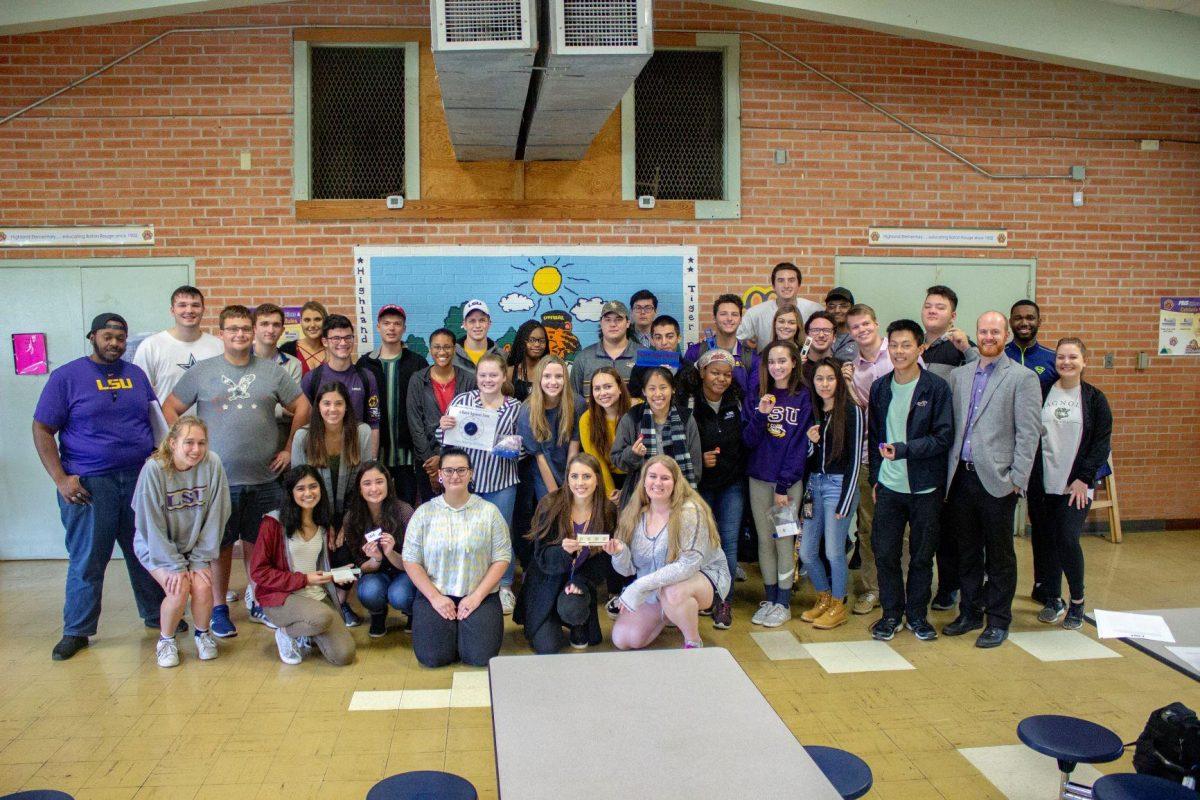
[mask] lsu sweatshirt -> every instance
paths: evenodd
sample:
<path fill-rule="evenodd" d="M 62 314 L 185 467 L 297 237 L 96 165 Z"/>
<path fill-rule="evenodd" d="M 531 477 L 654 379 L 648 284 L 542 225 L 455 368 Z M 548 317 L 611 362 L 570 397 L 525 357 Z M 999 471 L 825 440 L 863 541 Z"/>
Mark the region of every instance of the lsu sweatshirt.
<path fill-rule="evenodd" d="M 135 512 L 134 550 L 139 560 L 148 570 L 163 569 L 178 572 L 205 568 L 218 556 L 225 525 L 231 513 L 228 481 L 219 457 L 210 450 L 199 464 L 185 472 L 164 468 L 156 458 L 148 458 L 140 473 L 131 504 Z"/>
<path fill-rule="evenodd" d="M 747 474 L 755 479 L 775 484 L 775 494 L 786 494 L 790 487 L 804 478 L 808 451 L 807 429 L 813 424 L 811 400 L 807 388 L 801 387 L 795 394 L 785 389 L 777 389 L 771 392 L 777 400 L 775 406 L 768 415 L 758 411 L 759 396 L 751 396 L 746 399 L 743 416 L 746 422 L 743 432 L 743 441 L 748 452 Z"/>

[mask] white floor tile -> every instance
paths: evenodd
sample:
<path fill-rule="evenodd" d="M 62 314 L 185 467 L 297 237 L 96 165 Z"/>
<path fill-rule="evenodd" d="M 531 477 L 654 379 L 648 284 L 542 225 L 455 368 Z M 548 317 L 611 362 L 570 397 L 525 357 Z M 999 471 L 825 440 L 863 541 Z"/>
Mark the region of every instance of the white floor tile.
<path fill-rule="evenodd" d="M 402 691 L 356 691 L 353 695 L 349 707 L 349 711 L 366 711 L 395 710 L 400 708 Z"/>
<path fill-rule="evenodd" d="M 773 631 L 767 632 L 758 631 L 749 633 L 751 637 L 767 656 L 771 660 L 811 659 L 812 657 L 805 648 L 790 631 Z"/>
<path fill-rule="evenodd" d="M 907 670 L 916 669 L 913 665 L 897 653 L 885 642 L 872 640 L 868 641 L 820 643 L 809 643 L 802 646 L 821 666 L 827 673 L 838 673 L 876 671 Z"/>
<path fill-rule="evenodd" d="M 423 709 L 446 708 L 450 706 L 451 689 L 436 689 L 434 690 L 404 690 L 399 707 L 402 710 L 409 709 Z"/>
<path fill-rule="evenodd" d="M 450 707 L 490 707 L 490 690 L 489 675 L 485 670 L 477 672 L 454 672 L 450 700 Z"/>
<path fill-rule="evenodd" d="M 1120 654 L 1078 631 L 1068 630 L 1049 630 L 1011 633 L 1009 637 L 1012 642 L 1043 662 L 1107 658 L 1120 658 Z"/>
<path fill-rule="evenodd" d="M 978 769 L 1009 800 L 1044 800 L 1056 797 L 1059 785 L 1059 773 L 1055 759 L 1037 753 L 1022 744 L 988 747 L 959 749 L 960 753 Z M 1079 764 L 1072 774 L 1073 782 L 1090 785 L 1101 776 L 1100 772 L 1089 764 Z"/>

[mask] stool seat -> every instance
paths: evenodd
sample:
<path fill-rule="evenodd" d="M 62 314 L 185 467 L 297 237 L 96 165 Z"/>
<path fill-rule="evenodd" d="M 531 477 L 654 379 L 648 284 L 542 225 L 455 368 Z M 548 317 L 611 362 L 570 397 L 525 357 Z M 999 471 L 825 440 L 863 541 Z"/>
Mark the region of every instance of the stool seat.
<path fill-rule="evenodd" d="M 1083 719 L 1059 715 L 1038 715 L 1026 718 L 1019 723 L 1017 733 L 1022 743 L 1039 753 L 1057 759 L 1063 772 L 1071 772 L 1077 763 L 1107 763 L 1117 759 L 1123 754 L 1123 745 L 1117 734 L 1105 727 Z"/>
<path fill-rule="evenodd" d="M 1195 791 L 1184 787 L 1180 784 L 1156 776 L 1128 773 L 1103 776 L 1093 784 L 1093 800 L 1196 800 L 1198 795 Z"/>
<path fill-rule="evenodd" d="M 477 800 L 477 792 L 470 782 L 453 774 L 437 771 L 413 771 L 388 777 L 376 784 L 369 790 L 366 800 Z"/>
<path fill-rule="evenodd" d="M 42 789 L 40 790 L 25 790 L 10 794 L 0 796 L 0 800 L 74 800 L 73 796 L 61 791 L 49 789 Z"/>
<path fill-rule="evenodd" d="M 863 759 L 845 750 L 823 746 L 805 746 L 806 751 L 844 800 L 855 800 L 862 797 L 872 788 L 873 778 L 871 769 Z"/>

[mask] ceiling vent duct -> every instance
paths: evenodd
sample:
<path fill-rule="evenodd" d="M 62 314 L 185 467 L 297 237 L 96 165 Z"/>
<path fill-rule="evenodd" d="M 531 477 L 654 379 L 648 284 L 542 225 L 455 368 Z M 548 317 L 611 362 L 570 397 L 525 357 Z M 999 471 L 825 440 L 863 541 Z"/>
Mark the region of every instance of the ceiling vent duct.
<path fill-rule="evenodd" d="M 524 160 L 578 160 L 584 157 L 591 143 L 653 53 L 651 0 L 548 0 L 544 0 L 547 17 L 542 32 L 549 45 L 525 139 Z"/>
<path fill-rule="evenodd" d="M 432 50 L 450 137 L 457 159 L 461 161 L 510 160 L 515 159 L 537 48 L 535 0 L 431 0 Z"/>

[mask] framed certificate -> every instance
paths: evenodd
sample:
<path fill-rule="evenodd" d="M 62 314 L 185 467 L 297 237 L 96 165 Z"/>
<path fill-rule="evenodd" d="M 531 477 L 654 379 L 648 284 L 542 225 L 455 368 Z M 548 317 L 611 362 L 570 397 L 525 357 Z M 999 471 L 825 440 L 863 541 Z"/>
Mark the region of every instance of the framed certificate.
<path fill-rule="evenodd" d="M 498 410 L 460 406 L 451 406 L 446 413 L 456 419 L 456 426 L 443 432 L 443 444 L 491 452 L 495 443 L 500 414 Z"/>

